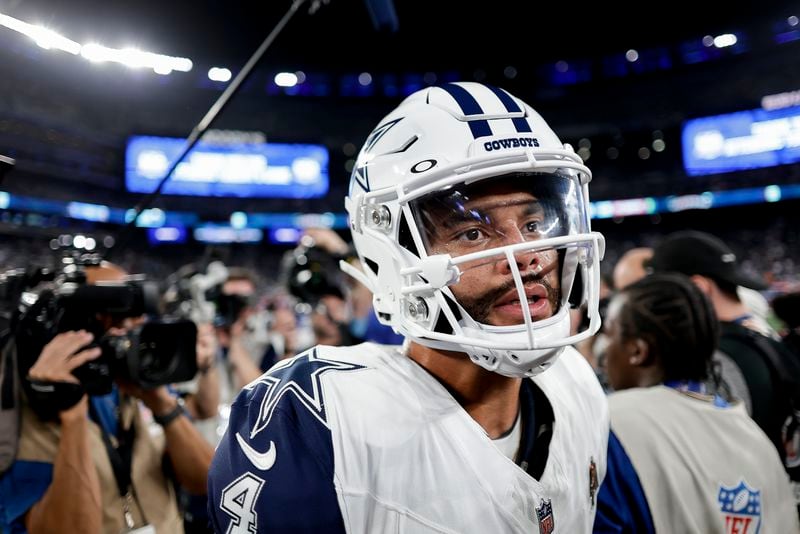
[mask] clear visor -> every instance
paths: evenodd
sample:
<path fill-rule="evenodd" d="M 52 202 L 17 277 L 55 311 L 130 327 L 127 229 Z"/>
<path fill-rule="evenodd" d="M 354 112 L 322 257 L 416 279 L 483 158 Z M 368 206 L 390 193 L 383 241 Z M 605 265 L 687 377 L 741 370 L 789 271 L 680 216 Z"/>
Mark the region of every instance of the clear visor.
<path fill-rule="evenodd" d="M 448 287 L 459 303 L 476 322 L 496 326 L 511 326 L 525 323 L 528 316 L 532 322 L 548 319 L 557 313 L 566 299 L 564 283 L 572 284 L 574 264 L 568 277 L 563 275 L 566 251 L 577 244 L 568 237 L 588 232 L 587 212 L 584 208 L 583 190 L 577 177 L 570 172 L 541 173 L 531 172 L 506 175 L 452 188 L 413 200 L 409 203 L 427 255 L 448 254 L 462 273 L 459 281 Z M 521 304 L 523 296 L 527 305 Z"/>

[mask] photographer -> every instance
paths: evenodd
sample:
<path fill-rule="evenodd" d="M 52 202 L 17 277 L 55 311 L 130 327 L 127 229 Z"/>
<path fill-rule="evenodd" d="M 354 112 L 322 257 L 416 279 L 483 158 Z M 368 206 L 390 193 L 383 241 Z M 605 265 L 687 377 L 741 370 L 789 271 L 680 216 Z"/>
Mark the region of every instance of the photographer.
<path fill-rule="evenodd" d="M 336 346 L 354 345 L 366 340 L 382 344 L 402 344 L 403 338 L 389 327 L 379 322 L 372 306 L 373 295 L 367 287 L 356 280 L 342 275 L 338 265 L 339 260 L 344 260 L 360 270 L 357 257 L 349 244 L 333 230 L 328 228 L 307 228 L 299 247 L 289 255 L 285 261 L 287 265 L 289 290 L 301 301 L 312 305 L 311 322 L 317 343 Z M 301 256 L 305 258 L 300 265 L 297 260 Z"/>
<path fill-rule="evenodd" d="M 229 402 L 241 388 L 262 374 L 261 363 L 265 349 L 265 345 L 254 329 L 257 312 L 254 303 L 257 293 L 258 284 L 255 274 L 244 268 L 231 267 L 229 271 L 229 276 L 219 289 L 220 294 L 215 299 L 217 308 L 216 329 L 223 357 L 229 371 L 229 390 L 225 392 L 225 402 Z"/>
<path fill-rule="evenodd" d="M 17 460 L 0 481 L 0 529 L 4 532 L 118 532 L 142 529 L 146 532 L 181 532 L 182 524 L 172 482 L 163 467 L 169 464 L 178 483 L 191 493 L 205 494 L 207 473 L 213 450 L 198 433 L 178 402 L 164 386 L 147 389 L 115 378 L 112 393 L 105 395 L 87 395 L 73 372 L 84 364 L 100 357 L 102 349 L 86 347 L 96 339 L 87 331 L 71 331 L 57 334 L 28 366 L 29 401 L 23 407 Z M 30 400 L 30 394 L 66 391 L 77 401 L 70 404 L 54 397 L 53 405 L 60 406 L 55 422 L 41 419 Z M 125 272 L 106 262 L 85 269 L 87 283 L 123 280 Z M 137 321 L 133 318 L 120 319 L 111 314 L 97 314 L 107 336 L 124 334 Z M 147 429 L 138 400 L 142 401 L 163 429 L 163 435 L 154 435 Z M 32 358 L 20 351 L 20 359 Z"/>

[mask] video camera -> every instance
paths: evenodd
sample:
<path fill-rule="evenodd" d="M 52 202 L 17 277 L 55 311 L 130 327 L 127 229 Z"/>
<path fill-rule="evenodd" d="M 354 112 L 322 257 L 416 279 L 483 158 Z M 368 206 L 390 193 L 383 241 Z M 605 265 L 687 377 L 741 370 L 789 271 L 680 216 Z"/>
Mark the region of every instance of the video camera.
<path fill-rule="evenodd" d="M 196 373 L 196 327 L 192 321 L 159 316 L 158 310 L 160 298 L 157 283 L 129 277 L 126 281 L 87 283 L 86 268 L 101 266 L 98 255 L 83 255 L 79 257 L 64 257 L 60 269 L 33 268 L 9 271 L 0 276 L 0 328 L 3 346 L 13 340 L 16 344 L 20 373 L 24 377 L 47 343 L 59 333 L 83 329 L 95 335 L 93 345 L 102 348 L 101 356 L 72 371 L 85 391 L 93 395 L 109 393 L 116 378 L 144 388 L 150 388 L 191 379 Z M 138 323 L 117 333 L 110 329 L 127 321 Z M 42 412 L 54 413 L 46 406 L 40 406 Z"/>
<path fill-rule="evenodd" d="M 226 267 L 222 260 L 211 261 L 203 270 L 201 266 L 189 264 L 170 277 L 164 300 L 169 310 L 178 316 L 190 318 L 197 323 L 209 323 L 217 327 L 229 327 L 238 320 L 245 309 L 253 305 L 252 296 L 236 294 L 226 294 L 223 290 L 225 283 L 232 277 L 242 277 L 241 270 Z"/>
<path fill-rule="evenodd" d="M 339 267 L 339 262 L 343 257 L 329 252 L 314 244 L 313 239 L 299 244 L 296 248 L 285 253 L 281 262 L 281 280 L 291 295 L 297 298 L 299 302 L 308 304 L 315 307 L 323 297 L 332 296 L 342 299 L 346 299 L 347 289 L 345 279 Z"/>

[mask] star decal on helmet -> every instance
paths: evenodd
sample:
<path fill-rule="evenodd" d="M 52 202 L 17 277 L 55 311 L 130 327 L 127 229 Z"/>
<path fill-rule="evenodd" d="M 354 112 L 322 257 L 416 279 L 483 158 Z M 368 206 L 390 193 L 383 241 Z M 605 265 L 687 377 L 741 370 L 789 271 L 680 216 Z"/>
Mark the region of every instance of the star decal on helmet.
<path fill-rule="evenodd" d="M 359 184 L 364 191 L 369 192 L 370 188 L 368 174 L 368 167 L 366 163 L 355 168 L 353 176 L 353 180 Z M 351 181 L 350 191 L 349 194 L 352 194 L 352 189 L 353 181 Z"/>
<path fill-rule="evenodd" d="M 379 126 L 373 131 L 367 139 L 363 148 L 364 152 L 370 152 L 376 143 L 393 127 L 404 118 L 402 117 L 397 119 L 396 119 Z"/>
<path fill-rule="evenodd" d="M 379 126 L 369 135 L 362 150 L 362 154 L 369 153 L 380 139 L 392 128 L 404 118 L 400 117 Z M 369 192 L 370 188 L 368 172 L 368 164 L 369 158 L 360 158 L 363 162 L 356 167 L 353 176 L 353 180 L 359 184 L 363 190 Z M 353 182 L 351 181 L 350 193 L 352 193 L 352 188 Z M 410 146 L 416 139 L 407 144 Z"/>

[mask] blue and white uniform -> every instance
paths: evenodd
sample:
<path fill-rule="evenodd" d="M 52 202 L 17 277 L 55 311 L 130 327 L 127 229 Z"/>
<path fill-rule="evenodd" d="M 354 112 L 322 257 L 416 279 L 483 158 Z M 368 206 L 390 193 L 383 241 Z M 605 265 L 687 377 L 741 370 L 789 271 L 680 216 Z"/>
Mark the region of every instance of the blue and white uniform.
<path fill-rule="evenodd" d="M 547 372 L 525 381 L 521 392 L 522 438 L 518 465 L 509 459 L 438 381 L 395 347 L 367 343 L 353 347 L 318 347 L 278 365 L 245 388 L 233 404 L 229 427 L 215 455 L 209 478 L 209 505 L 215 530 L 219 532 L 538 532 L 589 533 L 595 514 L 595 492 L 604 475 L 608 428 L 607 404 L 604 395 L 588 363 L 576 352 L 568 347 Z M 525 471 L 547 455 L 538 480 Z M 534 440 L 534 431 L 553 430 Z"/>

